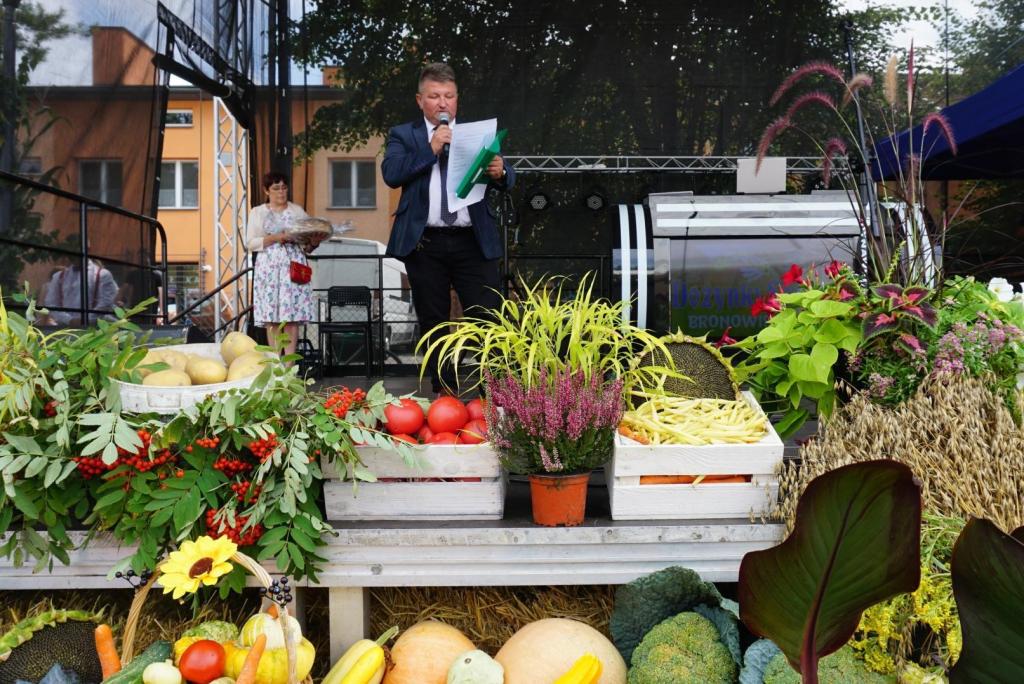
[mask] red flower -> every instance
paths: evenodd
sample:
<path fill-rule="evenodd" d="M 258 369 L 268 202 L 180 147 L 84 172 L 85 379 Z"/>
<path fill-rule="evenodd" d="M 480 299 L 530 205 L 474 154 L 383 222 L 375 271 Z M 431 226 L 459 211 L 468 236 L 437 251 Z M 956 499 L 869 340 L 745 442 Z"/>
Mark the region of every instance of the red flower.
<path fill-rule="evenodd" d="M 832 260 L 824 269 L 825 275 L 834 280 L 841 274 L 842 270 L 845 266 L 843 262 L 836 260 Z"/>
<path fill-rule="evenodd" d="M 751 308 L 751 315 L 756 317 L 762 313 L 767 313 L 769 318 L 781 311 L 781 304 L 778 299 L 777 294 L 772 293 L 764 297 L 760 297 L 756 298 Z"/>
<path fill-rule="evenodd" d="M 782 276 L 782 284 L 785 286 L 791 285 L 795 283 L 805 285 L 806 281 L 803 277 L 803 271 L 801 267 L 795 264 L 792 264 L 788 271 Z"/>
<path fill-rule="evenodd" d="M 728 335 L 729 332 L 732 326 L 728 326 L 725 330 L 719 340 L 713 344 L 714 347 L 719 348 L 723 346 L 735 344 L 738 341 Z"/>

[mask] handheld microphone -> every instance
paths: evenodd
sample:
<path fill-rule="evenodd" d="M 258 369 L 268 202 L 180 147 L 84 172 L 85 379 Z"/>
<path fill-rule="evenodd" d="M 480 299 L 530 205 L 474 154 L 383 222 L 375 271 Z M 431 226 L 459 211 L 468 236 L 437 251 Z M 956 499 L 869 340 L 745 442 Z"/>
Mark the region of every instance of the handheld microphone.
<path fill-rule="evenodd" d="M 449 126 L 450 118 L 448 112 L 442 112 L 438 115 L 439 121 L 439 126 Z M 443 147 L 442 153 L 444 156 L 448 156 L 450 148 L 450 143 L 445 143 Z"/>

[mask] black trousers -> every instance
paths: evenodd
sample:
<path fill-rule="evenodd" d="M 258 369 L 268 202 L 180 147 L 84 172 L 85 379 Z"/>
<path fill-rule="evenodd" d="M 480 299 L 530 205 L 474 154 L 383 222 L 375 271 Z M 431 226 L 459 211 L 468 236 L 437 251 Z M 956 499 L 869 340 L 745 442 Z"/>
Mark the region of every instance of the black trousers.
<path fill-rule="evenodd" d="M 451 308 L 450 289 L 455 288 L 466 316 L 487 318 L 500 306 L 498 259 L 484 259 L 471 227 L 427 228 L 416 249 L 404 259 L 421 334 L 425 335 L 436 326 L 449 320 Z M 436 354 L 431 359 L 429 370 L 434 392 L 456 391 L 456 369 L 449 364 L 439 365 Z M 442 328 L 423 343 L 430 344 L 447 332 Z"/>

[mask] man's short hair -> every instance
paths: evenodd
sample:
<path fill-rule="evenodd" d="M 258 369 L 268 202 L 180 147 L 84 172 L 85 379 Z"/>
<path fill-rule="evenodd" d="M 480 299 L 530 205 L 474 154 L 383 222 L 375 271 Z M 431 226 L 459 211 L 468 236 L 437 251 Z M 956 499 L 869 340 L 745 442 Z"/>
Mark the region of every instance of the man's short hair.
<path fill-rule="evenodd" d="M 278 171 L 269 171 L 262 178 L 262 186 L 264 190 L 268 189 L 273 185 L 279 182 L 284 183 L 287 187 L 289 184 L 289 180 L 287 175 Z"/>
<path fill-rule="evenodd" d="M 456 82 L 455 72 L 450 66 L 444 63 L 429 63 L 420 72 L 418 83 L 418 87 L 421 88 L 424 81 L 429 80 L 441 83 L 450 82 Z"/>

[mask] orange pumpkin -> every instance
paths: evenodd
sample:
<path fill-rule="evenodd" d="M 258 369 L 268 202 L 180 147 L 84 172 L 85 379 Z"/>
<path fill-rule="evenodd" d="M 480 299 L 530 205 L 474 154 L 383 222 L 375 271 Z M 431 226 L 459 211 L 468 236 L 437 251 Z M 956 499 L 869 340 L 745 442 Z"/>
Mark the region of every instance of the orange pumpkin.
<path fill-rule="evenodd" d="M 602 673 L 596 684 L 626 684 L 627 670 L 625 662 L 611 641 L 591 626 L 579 621 L 565 618 L 549 618 L 530 623 L 520 629 L 506 642 L 495 657 L 505 670 L 505 684 L 547 684 L 555 681 L 572 667 L 576 660 L 588 652 L 593 654 L 602 662 Z"/>
<path fill-rule="evenodd" d="M 391 657 L 394 667 L 388 670 L 383 680 L 383 684 L 446 684 L 448 670 L 457 657 L 477 647 L 458 629 L 439 621 L 424 621 L 414 625 L 402 633 L 391 649 Z"/>

